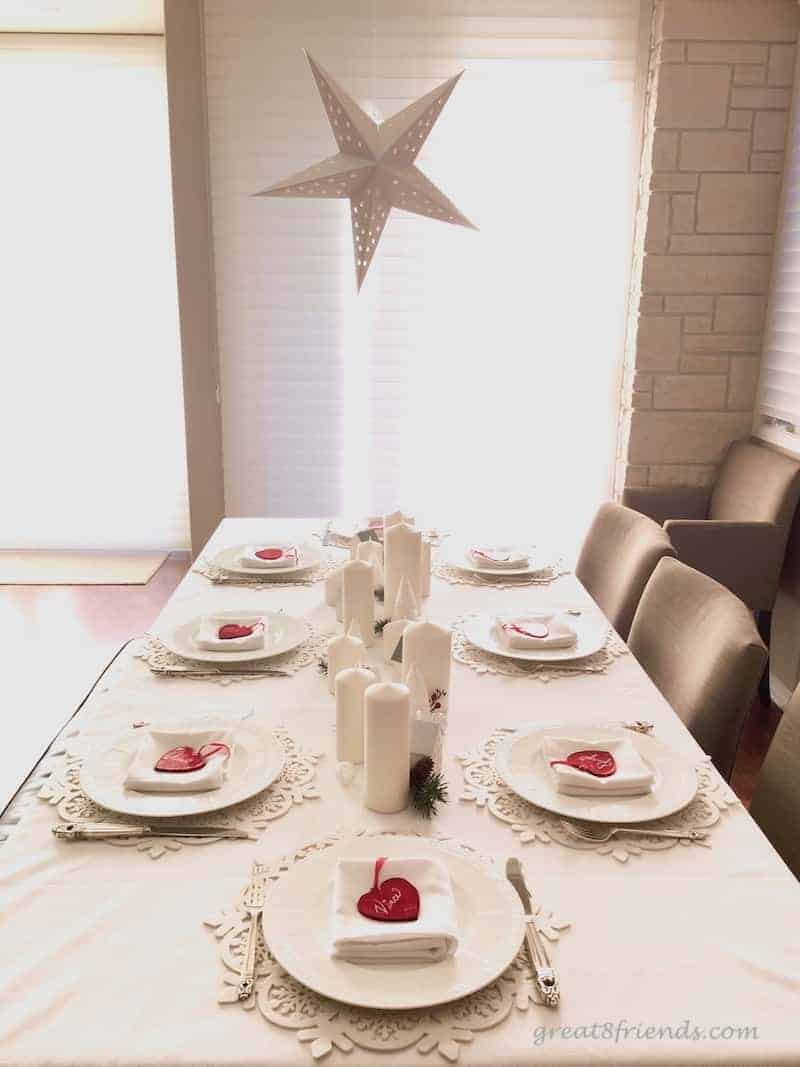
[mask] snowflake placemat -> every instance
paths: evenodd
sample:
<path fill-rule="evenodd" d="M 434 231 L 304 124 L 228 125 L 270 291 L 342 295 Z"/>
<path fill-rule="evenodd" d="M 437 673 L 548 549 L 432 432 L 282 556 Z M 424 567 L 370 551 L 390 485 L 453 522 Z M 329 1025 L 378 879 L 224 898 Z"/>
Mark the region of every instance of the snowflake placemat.
<path fill-rule="evenodd" d="M 256 837 L 271 821 L 283 817 L 295 806 L 320 796 L 316 780 L 316 768 L 322 753 L 307 750 L 299 746 L 284 727 L 276 727 L 271 734 L 284 750 L 285 760 L 281 773 L 271 786 L 250 799 L 213 814 L 214 827 L 227 827 L 244 830 Z M 69 823 L 89 822 L 120 825 L 147 825 L 146 820 L 120 816 L 95 804 L 81 789 L 80 772 L 83 759 L 66 748 L 64 755 L 55 761 L 53 769 L 38 790 L 38 798 L 54 807 L 59 820 Z M 179 851 L 186 845 L 206 845 L 222 839 L 218 838 L 154 837 L 101 839 L 103 844 L 133 848 L 155 859 Z M 207 824 L 210 816 L 202 815 L 169 820 L 170 824 L 179 823 L 188 827 Z"/>
<path fill-rule="evenodd" d="M 332 634 L 319 631 L 306 619 L 302 619 L 308 635 L 298 647 L 268 659 L 229 666 L 224 666 L 185 659 L 172 652 L 154 635 L 147 634 L 133 653 L 134 657 L 143 661 L 153 673 L 168 677 L 195 678 L 214 681 L 224 685 L 234 681 L 271 676 L 287 678 L 312 663 L 317 663 L 324 654 Z"/>
<path fill-rule="evenodd" d="M 453 636 L 452 653 L 455 660 L 469 667 L 479 674 L 499 674 L 515 677 L 535 678 L 544 682 L 563 677 L 571 677 L 581 674 L 605 673 L 616 660 L 628 652 L 628 648 L 613 630 L 609 629 L 604 646 L 592 655 L 571 661 L 532 662 L 499 655 L 481 649 L 471 643 L 465 634 L 464 624 L 472 616 L 466 615 L 452 621 Z"/>
<path fill-rule="evenodd" d="M 479 573 L 463 569 L 444 559 L 438 559 L 434 562 L 432 571 L 433 575 L 449 583 L 503 589 L 509 589 L 540 585 L 548 585 L 563 575 L 571 573 L 562 559 L 555 560 L 544 569 L 521 575 L 510 576 L 499 570 L 494 573 Z"/>
<path fill-rule="evenodd" d="M 422 1057 L 435 1050 L 447 1061 L 457 1062 L 461 1048 L 487 1030 L 503 1023 L 514 1012 L 526 1012 L 542 1004 L 523 948 L 499 978 L 472 995 L 426 1010 L 394 1011 L 360 1008 L 320 996 L 301 984 L 283 970 L 265 946 L 259 928 L 255 992 L 246 1000 L 238 1000 L 237 989 L 251 920 L 239 899 L 205 922 L 218 939 L 224 973 L 218 1002 L 257 1011 L 268 1024 L 295 1032 L 299 1043 L 307 1045 L 315 1061 L 333 1052 L 350 1053 L 356 1046 L 371 1053 L 390 1054 L 413 1047 Z M 338 832 L 267 864 L 267 880 L 276 880 L 296 862 L 351 837 L 386 831 L 362 831 Z M 489 866 L 493 862 L 469 846 L 444 836 L 434 838 L 402 832 L 402 836 L 421 836 L 446 851 L 455 851 Z M 556 942 L 569 924 L 540 909 L 535 918 L 537 928 L 549 942 Z"/>
<path fill-rule="evenodd" d="M 740 802 L 707 758 L 697 765 L 698 790 L 693 800 L 687 807 L 673 815 L 642 824 L 655 830 L 699 831 L 705 833 L 701 840 L 649 837 L 645 830 L 641 834 L 613 837 L 607 842 L 579 840 L 565 829 L 563 817 L 535 806 L 515 793 L 498 774 L 495 763 L 496 750 L 516 731 L 500 727 L 474 749 L 457 756 L 462 768 L 463 790 L 458 799 L 488 810 L 493 817 L 507 824 L 522 844 L 554 844 L 611 857 L 621 863 L 647 852 L 663 851 L 681 845 L 687 847 L 710 846 L 708 831 L 719 822 L 722 814 Z"/>
<path fill-rule="evenodd" d="M 192 571 L 204 577 L 214 584 L 235 586 L 266 591 L 272 588 L 284 588 L 288 586 L 310 586 L 325 579 L 330 572 L 343 564 L 343 558 L 335 558 L 330 554 L 318 564 L 298 574 L 283 576 L 276 572 L 261 572 L 261 576 L 257 577 L 232 573 L 221 568 L 211 560 L 201 556 L 195 562 Z"/>

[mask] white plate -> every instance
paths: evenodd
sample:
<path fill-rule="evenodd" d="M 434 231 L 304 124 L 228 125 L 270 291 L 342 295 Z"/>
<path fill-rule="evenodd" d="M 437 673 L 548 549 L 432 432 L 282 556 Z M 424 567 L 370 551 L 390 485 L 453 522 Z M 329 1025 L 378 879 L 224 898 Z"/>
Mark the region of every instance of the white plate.
<path fill-rule="evenodd" d="M 553 662 L 578 660 L 594 654 L 603 648 L 610 628 L 606 619 L 598 612 L 590 608 L 582 608 L 579 614 L 571 617 L 570 621 L 576 630 L 577 639 L 574 645 L 566 648 L 536 649 L 510 649 L 500 638 L 494 615 L 482 614 L 468 617 L 463 625 L 464 634 L 471 643 L 481 649 L 496 655 L 532 662 Z M 565 611 L 566 605 L 537 605 L 531 608 L 531 613 Z"/>
<path fill-rule="evenodd" d="M 695 797 L 697 790 L 696 772 L 692 762 L 651 736 L 639 734 L 614 726 L 601 726 L 586 723 L 539 727 L 514 735 L 496 752 L 496 771 L 514 792 L 538 807 L 573 819 L 616 824 L 637 823 L 670 815 L 686 807 Z M 655 774 L 655 783 L 650 794 L 634 797 L 583 797 L 569 796 L 558 792 L 552 774 L 541 751 L 544 736 L 560 734 L 571 736 L 583 735 L 596 739 L 627 737 L 634 745 L 642 758 Z"/>
<path fill-rule="evenodd" d="M 196 647 L 193 638 L 201 626 L 201 617 L 197 616 L 156 634 L 167 648 L 178 656 L 195 661 L 219 664 L 229 664 L 266 659 L 286 652 L 300 645 L 307 638 L 307 630 L 302 620 L 281 612 L 259 611 L 251 606 L 237 610 L 209 611 L 209 614 L 223 618 L 239 619 L 259 615 L 265 619 L 265 642 L 263 648 L 227 652 L 203 650 Z"/>
<path fill-rule="evenodd" d="M 283 578 L 297 575 L 309 570 L 323 561 L 324 557 L 320 548 L 306 544 L 298 545 L 299 564 L 281 567 L 259 568 L 246 566 L 240 562 L 240 558 L 246 549 L 255 542 L 243 545 L 232 546 L 222 550 L 215 556 L 212 562 L 228 573 L 268 582 L 272 578 Z"/>
<path fill-rule="evenodd" d="M 460 998 L 492 982 L 513 960 L 524 936 L 524 919 L 518 896 L 503 876 L 479 862 L 451 852 L 422 837 L 377 835 L 345 840 L 299 862 L 277 880 L 262 916 L 264 938 L 277 962 L 296 979 L 321 995 L 361 1007 L 398 1010 L 423 1008 Z M 433 856 L 446 862 L 453 886 L 460 943 L 454 956 L 436 963 L 355 964 L 329 956 L 331 897 L 336 861 L 343 857 Z"/>
<path fill-rule="evenodd" d="M 511 577 L 534 576 L 546 572 L 552 565 L 553 560 L 546 560 L 532 547 L 530 551 L 528 563 L 525 567 L 516 568 L 508 567 L 494 567 L 486 565 L 478 565 L 467 556 L 469 545 L 456 547 L 452 545 L 449 551 L 444 557 L 444 561 L 451 566 L 467 573 L 483 576 L 496 577 L 500 576 Z M 523 546 L 508 546 L 516 551 Z M 501 549 L 506 546 L 498 545 L 497 548 Z"/>
<path fill-rule="evenodd" d="M 123 786 L 130 761 L 143 739 L 140 731 L 127 731 L 112 744 L 90 753 L 81 767 L 80 784 L 82 789 L 94 802 L 111 811 L 141 818 L 175 818 L 217 811 L 245 800 L 264 790 L 280 775 L 285 759 L 284 749 L 270 734 L 235 723 L 236 724 L 213 723 L 233 733 L 233 748 L 225 781 L 220 789 L 189 794 L 159 794 L 136 792 Z M 169 723 L 169 729 L 179 731 L 182 726 L 203 727 L 202 719 L 182 724 Z"/>

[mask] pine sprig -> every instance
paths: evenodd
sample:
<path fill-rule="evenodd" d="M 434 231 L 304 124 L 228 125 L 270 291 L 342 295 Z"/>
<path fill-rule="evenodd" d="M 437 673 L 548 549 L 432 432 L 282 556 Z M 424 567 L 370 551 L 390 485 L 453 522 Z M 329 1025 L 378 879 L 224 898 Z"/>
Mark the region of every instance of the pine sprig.
<path fill-rule="evenodd" d="M 383 618 L 376 620 L 374 626 L 374 633 L 377 637 L 382 634 L 385 627 L 390 621 L 388 618 Z"/>
<path fill-rule="evenodd" d="M 434 770 L 432 761 L 427 757 L 419 761 L 412 770 L 410 776 L 410 798 L 412 807 L 426 819 L 430 819 L 438 813 L 438 805 L 448 802 L 448 785 L 442 774 Z"/>
<path fill-rule="evenodd" d="M 328 661 L 327 657 L 320 656 L 317 661 L 317 669 L 319 674 L 323 676 L 328 676 Z"/>

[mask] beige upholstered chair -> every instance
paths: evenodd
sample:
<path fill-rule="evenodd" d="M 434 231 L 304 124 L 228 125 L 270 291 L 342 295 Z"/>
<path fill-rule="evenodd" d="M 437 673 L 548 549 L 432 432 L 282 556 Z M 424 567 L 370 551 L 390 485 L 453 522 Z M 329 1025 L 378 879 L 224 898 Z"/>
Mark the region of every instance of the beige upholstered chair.
<path fill-rule="evenodd" d="M 794 692 L 786 707 L 760 772 L 750 808 L 750 812 L 778 852 L 796 876 L 800 879 L 800 685 Z"/>
<path fill-rule="evenodd" d="M 626 640 L 642 592 L 659 560 L 665 556 L 674 556 L 675 552 L 664 530 L 651 520 L 619 504 L 605 503 L 599 509 L 585 538 L 576 568 L 576 574 L 621 636 Z"/>
<path fill-rule="evenodd" d="M 630 488 L 624 491 L 622 503 L 664 524 L 680 560 L 714 578 L 739 596 L 758 616 L 759 631 L 768 645 L 770 640 L 771 617 L 788 538 L 800 494 L 800 463 L 751 439 L 731 443 L 721 465 L 715 485 L 709 488 L 677 487 Z M 768 677 L 765 673 L 761 696 L 769 702 Z"/>
<path fill-rule="evenodd" d="M 658 564 L 642 595 L 630 632 L 628 647 L 718 769 L 728 779 L 732 770 L 741 729 L 766 661 L 766 651 L 748 609 L 736 596 L 712 579 L 674 559 L 666 558 Z"/>

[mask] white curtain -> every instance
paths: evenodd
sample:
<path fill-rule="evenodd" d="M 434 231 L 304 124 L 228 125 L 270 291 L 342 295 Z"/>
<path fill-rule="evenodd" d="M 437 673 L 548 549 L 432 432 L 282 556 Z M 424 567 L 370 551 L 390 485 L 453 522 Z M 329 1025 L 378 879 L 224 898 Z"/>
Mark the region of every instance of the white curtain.
<path fill-rule="evenodd" d="M 0 187 L 0 272 L 3 393 L 0 445 L 3 502 L 0 547 L 187 548 L 188 509 L 163 41 L 161 37 L 0 34 L 0 95 L 2 99 Z"/>
<path fill-rule="evenodd" d="M 479 0 L 359 3 L 346 0 L 207 0 L 206 29 L 214 226 L 220 316 L 227 510 L 245 514 L 361 514 L 401 504 L 435 524 L 551 532 L 565 547 L 576 544 L 593 509 L 610 493 L 617 427 L 626 273 L 630 245 L 632 104 L 638 5 L 634 0 L 510 0 L 502 5 Z M 253 198 L 251 194 L 336 150 L 302 50 L 305 46 L 374 117 L 388 117 L 463 67 L 466 71 L 446 105 L 417 163 L 479 228 L 479 233 L 393 211 L 361 293 L 356 295 L 348 202 Z"/>

